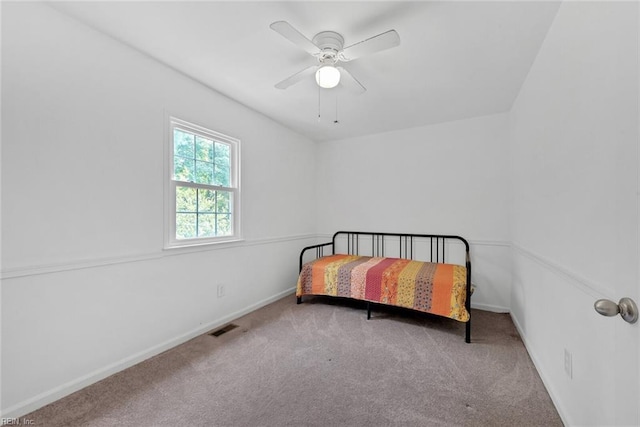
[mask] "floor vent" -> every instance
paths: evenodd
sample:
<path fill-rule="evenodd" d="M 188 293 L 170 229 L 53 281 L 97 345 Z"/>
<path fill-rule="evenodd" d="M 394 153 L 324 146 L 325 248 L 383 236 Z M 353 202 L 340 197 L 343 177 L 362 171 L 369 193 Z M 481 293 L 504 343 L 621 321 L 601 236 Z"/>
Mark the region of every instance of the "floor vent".
<path fill-rule="evenodd" d="M 225 326 L 210 333 L 208 334 L 215 337 L 218 337 L 238 327 L 238 325 L 233 324 L 229 324 Z"/>

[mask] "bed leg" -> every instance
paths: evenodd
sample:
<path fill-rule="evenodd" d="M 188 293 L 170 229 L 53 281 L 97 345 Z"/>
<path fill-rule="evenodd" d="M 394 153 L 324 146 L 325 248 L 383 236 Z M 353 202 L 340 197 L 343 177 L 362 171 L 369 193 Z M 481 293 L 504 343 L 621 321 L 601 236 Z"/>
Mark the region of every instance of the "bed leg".
<path fill-rule="evenodd" d="M 367 302 L 367 320 L 370 320 L 371 316 L 371 309 L 370 302 Z"/>
<path fill-rule="evenodd" d="M 301 304 L 302 302 L 302 296 L 297 296 L 297 304 Z"/>
<path fill-rule="evenodd" d="M 465 341 L 466 343 L 470 343 L 471 341 L 471 321 L 470 319 L 466 322 L 466 326 Z"/>

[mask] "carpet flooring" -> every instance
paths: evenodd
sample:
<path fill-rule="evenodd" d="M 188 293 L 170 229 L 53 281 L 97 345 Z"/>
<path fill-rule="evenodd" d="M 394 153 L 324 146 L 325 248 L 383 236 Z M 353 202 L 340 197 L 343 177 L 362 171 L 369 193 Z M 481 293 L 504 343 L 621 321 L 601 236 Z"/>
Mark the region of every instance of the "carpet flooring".
<path fill-rule="evenodd" d="M 375 307 L 372 320 L 367 320 L 363 305 L 356 301 L 308 296 L 303 304 L 296 306 L 294 295 L 282 299 L 234 321 L 238 327 L 218 337 L 206 334 L 114 375 L 23 417 L 38 426 L 372 426 L 561 426 L 562 422 L 541 381 L 508 314 L 472 310 L 472 344 L 464 343 L 464 324 L 451 320 L 393 308 Z"/>

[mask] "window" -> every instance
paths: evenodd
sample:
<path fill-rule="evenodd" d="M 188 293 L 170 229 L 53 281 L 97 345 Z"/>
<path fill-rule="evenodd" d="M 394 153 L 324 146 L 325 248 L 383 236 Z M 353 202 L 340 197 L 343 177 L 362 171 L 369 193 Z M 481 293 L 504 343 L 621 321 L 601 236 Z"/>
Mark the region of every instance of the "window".
<path fill-rule="evenodd" d="M 167 246 L 171 247 L 239 240 L 239 140 L 171 117 L 169 139 L 169 174 L 168 233 Z"/>

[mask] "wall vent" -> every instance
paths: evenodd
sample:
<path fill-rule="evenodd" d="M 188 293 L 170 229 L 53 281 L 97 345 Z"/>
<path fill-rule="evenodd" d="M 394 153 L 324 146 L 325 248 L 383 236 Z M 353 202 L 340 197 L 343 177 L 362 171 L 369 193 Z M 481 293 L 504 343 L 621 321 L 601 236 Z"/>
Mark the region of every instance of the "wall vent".
<path fill-rule="evenodd" d="M 234 324 L 229 324 L 227 325 L 222 327 L 208 334 L 215 337 L 218 337 L 238 327 L 238 325 Z"/>

